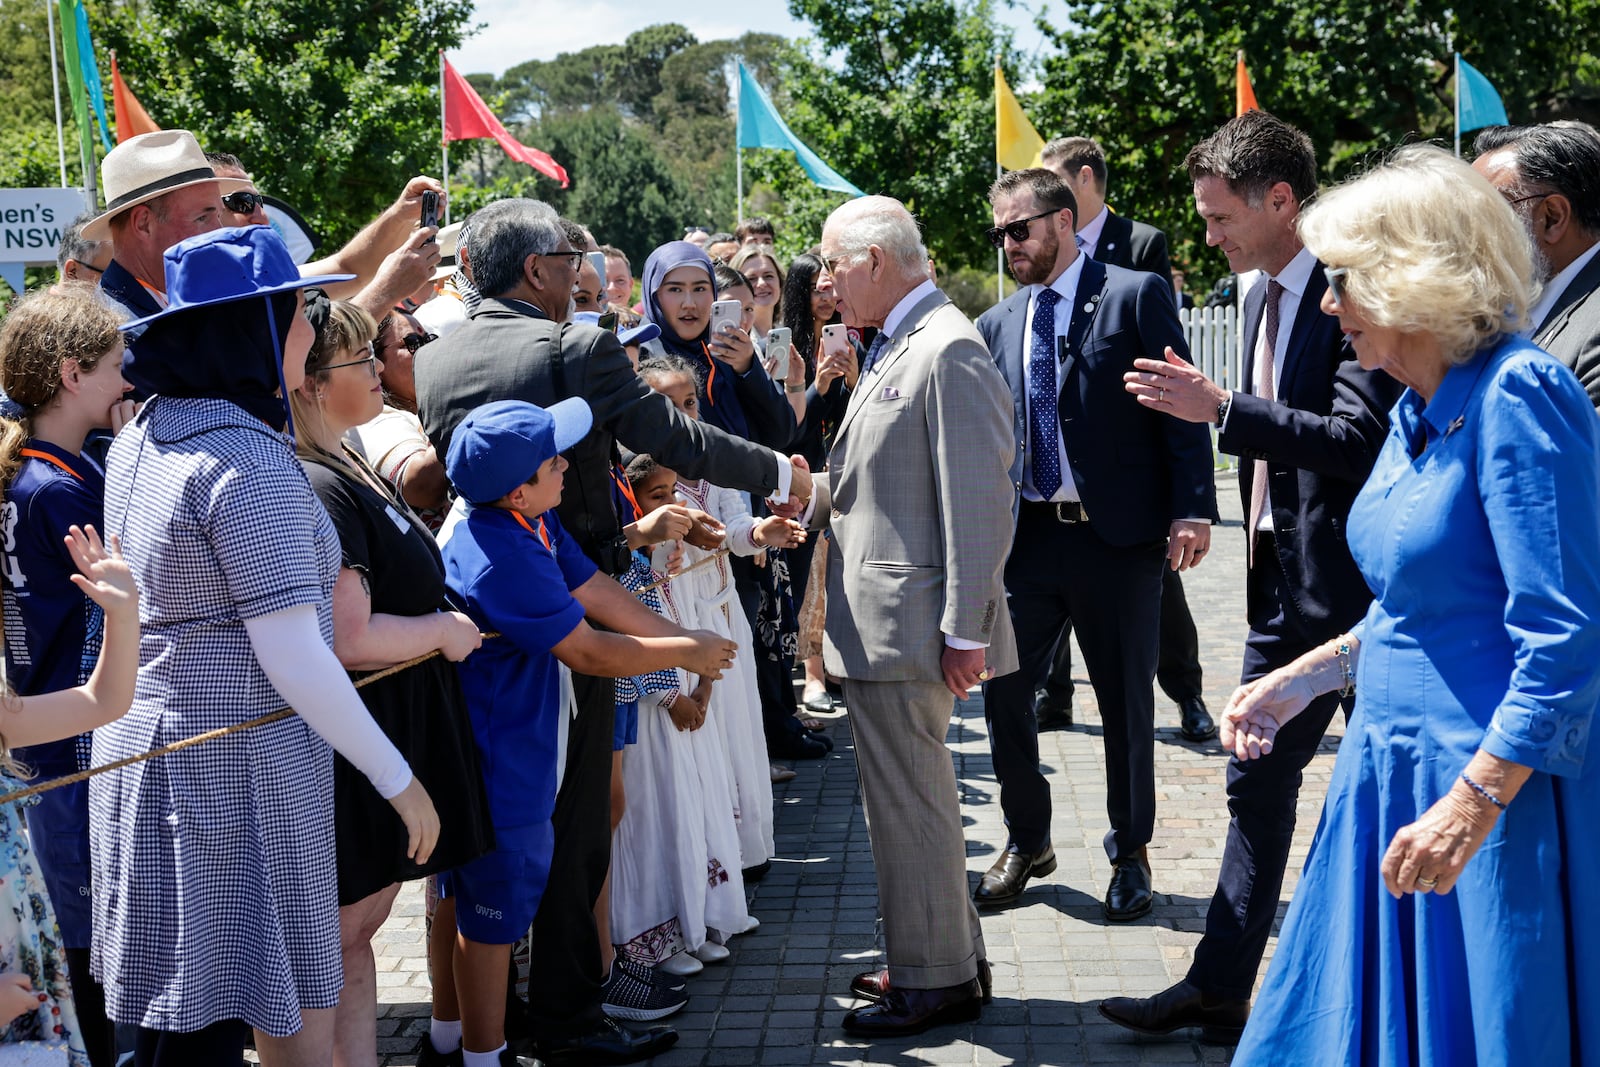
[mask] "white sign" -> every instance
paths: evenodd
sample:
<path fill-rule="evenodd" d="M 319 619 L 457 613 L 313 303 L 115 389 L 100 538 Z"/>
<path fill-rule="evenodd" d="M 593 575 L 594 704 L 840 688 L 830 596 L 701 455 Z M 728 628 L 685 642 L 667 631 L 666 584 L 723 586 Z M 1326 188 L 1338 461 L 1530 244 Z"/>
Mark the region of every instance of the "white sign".
<path fill-rule="evenodd" d="M 0 264 L 44 265 L 54 263 L 62 235 L 74 219 L 86 210 L 84 190 L 69 188 L 24 188 L 0 190 Z"/>

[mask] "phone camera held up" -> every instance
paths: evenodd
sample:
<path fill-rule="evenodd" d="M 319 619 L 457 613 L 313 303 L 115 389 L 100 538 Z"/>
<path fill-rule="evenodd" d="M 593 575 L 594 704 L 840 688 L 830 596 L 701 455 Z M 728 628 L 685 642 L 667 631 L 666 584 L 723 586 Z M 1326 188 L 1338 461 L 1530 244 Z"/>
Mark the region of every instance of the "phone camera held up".
<path fill-rule="evenodd" d="M 421 201 L 420 224 L 421 228 L 436 228 L 439 224 L 439 198 L 437 193 L 431 190 L 427 190 L 422 193 Z M 433 238 L 428 240 L 431 244 Z"/>

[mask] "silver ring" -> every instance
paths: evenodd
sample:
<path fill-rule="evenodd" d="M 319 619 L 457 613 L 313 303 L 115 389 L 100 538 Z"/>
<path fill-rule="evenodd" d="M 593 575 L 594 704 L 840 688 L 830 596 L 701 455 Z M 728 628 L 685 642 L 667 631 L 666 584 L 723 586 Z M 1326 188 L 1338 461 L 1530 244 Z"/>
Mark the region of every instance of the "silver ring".
<path fill-rule="evenodd" d="M 1164 387 L 1159 389 L 1159 393 L 1158 402 L 1164 403 L 1165 399 L 1165 391 Z"/>

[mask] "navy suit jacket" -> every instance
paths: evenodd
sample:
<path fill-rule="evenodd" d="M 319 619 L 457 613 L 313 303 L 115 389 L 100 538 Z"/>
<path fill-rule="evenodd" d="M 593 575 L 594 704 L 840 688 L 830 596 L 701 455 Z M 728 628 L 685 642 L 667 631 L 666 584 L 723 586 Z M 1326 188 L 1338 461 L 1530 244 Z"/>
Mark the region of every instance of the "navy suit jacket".
<path fill-rule="evenodd" d="M 1167 282 L 1170 290 L 1172 280 L 1169 254 L 1165 234 L 1157 228 L 1109 212 L 1097 243 L 1094 258 L 1102 263 L 1157 274 Z"/>
<path fill-rule="evenodd" d="M 1063 358 L 1058 413 L 1069 464 L 1092 528 L 1109 544 L 1124 546 L 1167 539 L 1172 521 L 1190 518 L 1217 519 L 1213 458 L 1208 428 L 1165 416 L 1141 405 L 1124 388 L 1123 376 L 1139 356 L 1160 359 L 1168 345 L 1187 360 L 1188 351 L 1169 284 L 1154 274 L 1132 271 L 1086 259 L 1071 312 L 1091 316 L 1080 347 Z M 1020 480 L 1022 446 L 1026 441 L 1026 357 L 1023 346 L 1030 288 L 1023 288 L 979 318 L 978 327 L 1012 393 L 1019 451 L 1013 470 L 1014 480 Z M 1065 302 L 1057 306 L 1057 315 L 1068 313 Z"/>
<path fill-rule="evenodd" d="M 1351 504 L 1368 476 L 1388 431 L 1388 412 L 1404 389 L 1383 371 L 1363 371 L 1333 318 L 1319 310 L 1327 284 L 1319 263 L 1299 303 L 1281 372 L 1277 404 L 1247 393 L 1236 393 L 1218 447 L 1245 460 L 1266 460 L 1277 564 L 1282 568 L 1294 608 L 1312 631 L 1331 636 L 1351 627 L 1364 613 L 1373 596 L 1350 555 L 1345 527 Z M 1246 298 L 1243 337 L 1245 341 L 1244 382 L 1253 382 L 1258 331 L 1265 305 L 1266 284 L 1257 284 Z M 1254 463 L 1244 462 L 1239 475 L 1245 516 L 1250 516 Z"/>

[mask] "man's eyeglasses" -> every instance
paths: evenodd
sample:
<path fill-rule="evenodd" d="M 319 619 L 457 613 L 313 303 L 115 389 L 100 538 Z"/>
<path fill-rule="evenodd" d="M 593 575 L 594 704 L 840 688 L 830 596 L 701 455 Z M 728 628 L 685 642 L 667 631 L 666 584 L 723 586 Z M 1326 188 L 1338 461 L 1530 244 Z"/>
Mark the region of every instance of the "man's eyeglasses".
<path fill-rule="evenodd" d="M 438 335 L 430 332 L 425 334 L 409 333 L 402 338 L 400 343 L 414 356 L 421 347 L 438 339 Z"/>
<path fill-rule="evenodd" d="M 265 205 L 265 199 L 263 195 L 254 191 L 244 190 L 234 192 L 221 197 L 223 205 L 232 212 L 245 215 L 253 214 L 256 209 Z"/>
<path fill-rule="evenodd" d="M 996 249 L 1003 249 L 1005 238 L 1009 236 L 1012 241 L 1019 243 L 1028 240 L 1031 222 L 1058 213 L 1063 208 L 1053 208 L 1022 219 L 1016 220 L 1001 226 L 994 226 L 984 231 L 984 235 Z"/>
<path fill-rule="evenodd" d="M 1349 268 L 1339 267 L 1324 268 L 1324 272 L 1334 303 L 1341 307 L 1346 307 L 1345 280 L 1349 272 Z"/>
<path fill-rule="evenodd" d="M 553 252 L 537 254 L 544 258 L 568 258 L 571 267 L 575 272 L 581 269 L 580 265 L 583 258 L 587 253 L 583 250 L 572 250 L 564 252 Z"/>
<path fill-rule="evenodd" d="M 368 353 L 365 358 L 334 364 L 321 368 L 322 371 L 329 371 L 346 367 L 366 365 L 370 376 L 377 378 L 379 373 L 377 367 L 378 356 L 375 351 L 373 343 L 370 341 L 356 351 L 364 351 Z"/>
<path fill-rule="evenodd" d="M 849 259 L 853 258 L 854 253 L 840 253 L 832 256 L 824 256 L 820 257 L 824 269 L 827 273 L 832 274 L 836 272 L 839 265 Z"/>
<path fill-rule="evenodd" d="M 1506 198 L 1507 204 L 1514 207 L 1517 205 L 1532 200 L 1542 200 L 1557 194 L 1553 192 L 1538 193 L 1530 194 L 1514 198 Z"/>

